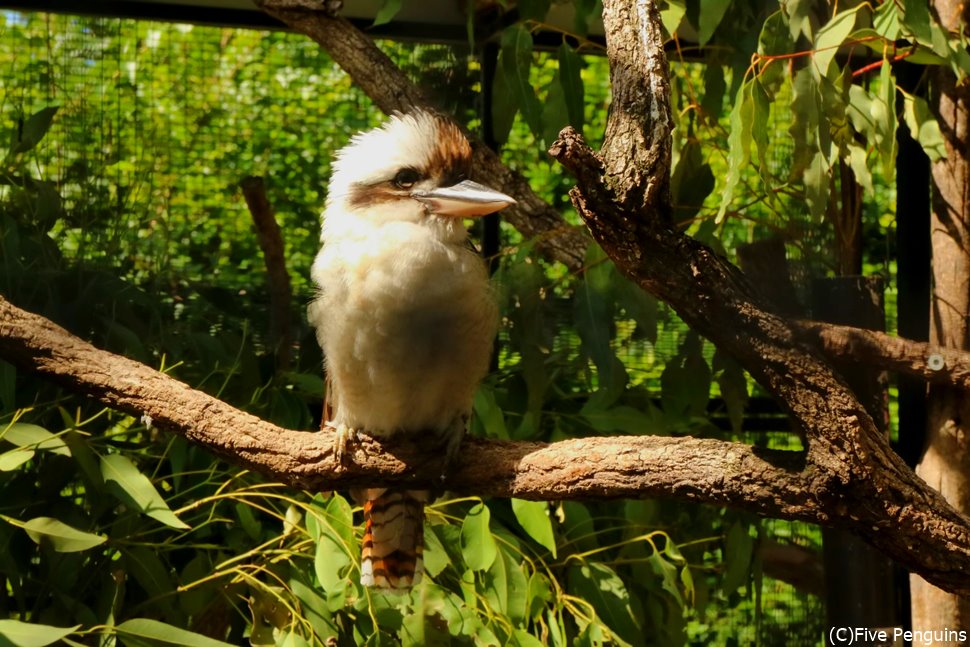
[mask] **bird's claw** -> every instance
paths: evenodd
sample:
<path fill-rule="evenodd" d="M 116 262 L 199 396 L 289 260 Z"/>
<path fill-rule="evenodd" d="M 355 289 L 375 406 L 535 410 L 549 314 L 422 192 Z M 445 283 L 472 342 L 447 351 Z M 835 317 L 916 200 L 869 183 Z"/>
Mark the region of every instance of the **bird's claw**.
<path fill-rule="evenodd" d="M 328 422 L 328 426 L 333 426 L 336 433 L 334 444 L 334 451 L 338 464 L 344 464 L 348 462 L 350 458 L 350 445 L 357 441 L 357 430 L 341 424 L 335 425 Z"/>

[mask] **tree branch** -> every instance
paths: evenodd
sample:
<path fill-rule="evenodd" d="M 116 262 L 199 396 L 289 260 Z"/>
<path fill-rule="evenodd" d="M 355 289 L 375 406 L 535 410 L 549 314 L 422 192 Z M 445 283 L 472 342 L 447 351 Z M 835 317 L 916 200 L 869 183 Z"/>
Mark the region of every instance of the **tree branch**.
<path fill-rule="evenodd" d="M 293 7 L 293 0 L 255 0 L 257 6 L 295 31 L 304 34 L 319 44 L 328 54 L 374 102 L 384 113 L 403 112 L 418 107 L 434 107 L 431 97 L 411 81 L 376 45 L 371 39 L 346 20 L 323 11 L 312 11 Z M 582 230 L 567 223 L 558 212 L 534 192 L 523 176 L 504 165 L 498 155 L 474 136 L 470 136 L 474 152 L 474 166 L 476 179 L 505 192 L 517 200 L 517 204 L 503 211 L 501 215 L 528 239 L 536 239 L 538 252 L 549 259 L 561 262 L 574 271 L 581 269 L 589 239 Z"/>
<path fill-rule="evenodd" d="M 44 318 L 18 309 L 0 296 L 0 358 L 130 415 L 150 418 L 152 423 L 202 446 L 232 462 L 288 484 L 313 491 L 361 486 L 408 485 L 440 485 L 460 493 L 542 500 L 635 497 L 667 498 L 735 507 L 764 515 L 839 526 L 878 539 L 895 536 L 896 542 L 879 541 L 889 554 L 944 588 L 968 595 L 970 583 L 965 575 L 970 559 L 970 542 L 965 519 L 905 489 L 905 484 L 889 489 L 883 480 L 875 484 L 881 491 L 860 488 L 857 481 L 845 483 L 838 473 L 808 462 L 804 453 L 761 449 L 742 444 L 706 439 L 644 436 L 578 439 L 554 443 L 508 442 L 466 438 L 448 477 L 441 483 L 439 454 L 400 438 L 381 442 L 363 436 L 353 447 L 353 466 L 338 465 L 333 454 L 334 436 L 331 432 L 304 432 L 281 429 L 135 361 L 93 347 Z"/>
<path fill-rule="evenodd" d="M 845 361 L 849 361 L 920 378 L 935 384 L 945 384 L 970 390 L 970 353 L 898 337 L 881 332 L 846 326 L 828 324 L 812 321 L 796 321 L 791 323 L 804 339 L 818 345 L 827 356 Z"/>
<path fill-rule="evenodd" d="M 666 187 L 670 172 L 669 93 L 663 91 L 668 72 L 662 46 L 658 8 L 652 0 L 604 0 L 604 22 L 614 83 L 635 84 L 633 88 L 615 88 L 602 154 L 595 154 L 574 130 L 566 128 L 550 151 L 579 181 L 569 195 L 596 240 L 626 276 L 673 307 L 685 322 L 736 358 L 781 403 L 808 446 L 803 474 L 827 474 L 829 481 L 813 480 L 814 493 L 834 525 L 853 530 L 885 553 L 946 590 L 967 592 L 970 572 L 970 522 L 916 476 L 891 449 L 865 410 L 817 349 L 801 340 L 792 324 L 772 312 L 738 269 L 696 240 L 668 227 L 666 216 L 670 208 Z"/>

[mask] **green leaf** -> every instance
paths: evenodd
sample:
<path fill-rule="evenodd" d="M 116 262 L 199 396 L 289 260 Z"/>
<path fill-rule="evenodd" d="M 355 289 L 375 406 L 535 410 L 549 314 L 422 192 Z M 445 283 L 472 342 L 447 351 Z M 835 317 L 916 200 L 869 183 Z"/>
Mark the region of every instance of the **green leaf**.
<path fill-rule="evenodd" d="M 498 67 L 505 79 L 505 83 L 520 112 L 536 138 L 542 138 L 542 107 L 530 82 L 530 71 L 532 63 L 533 42 L 531 33 L 520 23 L 504 29 L 501 39 L 501 50 Z"/>
<path fill-rule="evenodd" d="M 644 645 L 643 629 L 633 611 L 629 594 L 623 582 L 610 567 L 599 563 L 588 563 L 570 568 L 568 576 L 568 589 L 570 593 L 590 603 L 596 611 L 598 616 L 616 636 L 627 644 L 636 645 Z"/>
<path fill-rule="evenodd" d="M 826 157 L 822 152 L 818 150 L 804 174 L 804 180 L 806 192 L 806 200 L 811 214 L 817 223 L 821 221 L 826 209 L 829 191 L 829 173 L 830 169 Z"/>
<path fill-rule="evenodd" d="M 39 545 L 46 543 L 50 544 L 55 551 L 63 553 L 79 552 L 95 547 L 107 541 L 107 536 L 81 531 L 52 517 L 38 517 L 25 522 L 22 526 L 24 530 L 33 541 Z"/>
<path fill-rule="evenodd" d="M 123 549 L 125 568 L 139 585 L 143 589 L 152 597 L 160 597 L 173 594 L 175 587 L 172 574 L 169 568 L 162 560 L 157 552 L 143 546 L 132 546 Z"/>
<path fill-rule="evenodd" d="M 746 582 L 749 574 L 754 547 L 754 540 L 750 535 L 746 527 L 739 522 L 735 522 L 731 527 L 725 540 L 724 555 L 725 570 L 722 582 L 722 589 L 725 594 L 730 594 L 734 592 Z"/>
<path fill-rule="evenodd" d="M 318 520 L 319 536 L 315 538 L 316 544 L 314 564 L 315 572 L 323 590 L 329 593 L 342 590 L 351 565 L 354 561 L 352 554 L 358 549 L 353 536 L 352 510 L 347 500 L 335 493 L 328 502 L 322 518 Z"/>
<path fill-rule="evenodd" d="M 46 134 L 52 125 L 53 119 L 60 106 L 51 106 L 42 109 L 29 117 L 24 124 L 18 138 L 11 149 L 10 154 L 18 154 L 26 152 L 36 147 Z"/>
<path fill-rule="evenodd" d="M 547 146 L 556 140 L 560 132 L 569 122 L 569 115 L 559 74 L 557 71 L 555 77 L 549 87 L 542 108 L 543 140 Z"/>
<path fill-rule="evenodd" d="M 581 74 L 582 62 L 577 52 L 564 41 L 558 49 L 559 75 L 559 81 L 562 87 L 563 95 L 569 118 L 569 122 L 578 132 L 582 133 L 584 121 L 584 87 Z"/>
<path fill-rule="evenodd" d="M 0 619 L 0 645 L 9 645 L 19 647 L 44 647 L 58 641 L 77 630 L 82 625 L 76 625 L 72 627 L 61 627 L 23 622 L 12 619 Z"/>
<path fill-rule="evenodd" d="M 432 577 L 436 577 L 442 572 L 452 563 L 448 553 L 434 529 L 435 527 L 425 521 L 424 526 L 424 540 L 423 561 L 425 571 Z"/>
<path fill-rule="evenodd" d="M 488 507 L 480 503 L 470 509 L 462 522 L 460 540 L 463 558 L 468 568 L 479 571 L 488 569 L 495 561 L 497 554 L 497 545 L 489 527 L 490 513 Z"/>
<path fill-rule="evenodd" d="M 700 0 L 700 10 L 698 36 L 698 41 L 699 45 L 704 46 L 710 40 L 719 24 L 720 24 L 727 10 L 731 4 L 731 0 Z"/>
<path fill-rule="evenodd" d="M 666 32 L 672 37 L 676 32 L 679 27 L 686 12 L 686 4 L 684 0 L 667 0 L 666 8 L 661 11 L 661 21 Z"/>
<path fill-rule="evenodd" d="M 155 620 L 144 618 L 136 618 L 120 623 L 115 629 L 122 642 L 129 647 L 233 647 L 228 643 L 217 640 Z"/>
<path fill-rule="evenodd" d="M 727 157 L 728 168 L 722 188 L 719 209 L 716 219 L 716 223 L 721 223 L 733 199 L 734 191 L 739 183 L 743 170 L 750 158 L 750 143 L 752 139 L 752 129 L 754 110 L 754 103 L 751 90 L 753 83 L 745 82 L 738 90 L 729 120 L 729 134 L 728 141 L 729 151 Z"/>
<path fill-rule="evenodd" d="M 538 639 L 522 629 L 515 629 L 512 634 L 510 644 L 519 647 L 543 647 L 543 643 Z"/>
<path fill-rule="evenodd" d="M 0 454 L 0 472 L 7 472 L 15 470 L 28 461 L 34 456 L 35 452 L 31 449 L 19 447 L 12 450 Z"/>
<path fill-rule="evenodd" d="M 402 7 L 402 0 L 383 0 L 382 4 L 376 15 L 372 26 L 379 26 L 390 22 L 399 12 Z"/>
<path fill-rule="evenodd" d="M 896 2 L 884 2 L 878 7 L 873 16 L 873 29 L 879 36 L 887 40 L 892 41 L 899 39 L 901 32 L 898 7 Z"/>
<path fill-rule="evenodd" d="M 64 456 L 70 456 L 70 452 L 62 439 L 37 425 L 17 422 L 9 425 L 0 435 L 0 439 L 7 441 L 18 447 L 47 451 Z"/>
<path fill-rule="evenodd" d="M 783 3 L 784 10 L 788 16 L 790 34 L 792 41 L 796 41 L 801 34 L 810 41 L 813 40 L 813 31 L 812 10 L 815 4 L 816 0 L 784 0 Z"/>
<path fill-rule="evenodd" d="M 938 123 L 925 100 L 917 96 L 906 93 L 904 97 L 904 120 L 913 138 L 918 141 L 932 163 L 946 158 L 947 154 L 945 143 Z"/>
<path fill-rule="evenodd" d="M 509 619 L 513 625 L 519 625 L 526 619 L 527 607 L 528 581 L 524 574 L 518 556 L 512 553 L 509 547 L 503 546 L 498 552 L 497 557 L 485 573 L 483 579 L 483 592 L 491 607 Z"/>
<path fill-rule="evenodd" d="M 813 57 L 816 73 L 820 76 L 827 76 L 829 67 L 837 54 L 839 48 L 853 30 L 855 26 L 859 9 L 867 5 L 861 4 L 849 9 L 838 13 L 818 31 L 815 40 Z"/>
<path fill-rule="evenodd" d="M 872 114 L 876 133 L 875 144 L 880 153 L 882 171 L 886 182 L 891 184 L 895 179 L 896 157 L 898 144 L 896 135 L 897 125 L 895 105 L 896 87 L 895 79 L 890 65 L 884 64 L 880 72 L 878 94 L 870 109 Z"/>
<path fill-rule="evenodd" d="M 71 455 L 80 468 L 81 473 L 84 477 L 84 484 L 94 492 L 104 492 L 104 482 L 98 462 L 98 457 L 89 446 L 85 438 L 74 429 L 69 429 L 62 437 L 69 450 Z"/>
<path fill-rule="evenodd" d="M 724 354 L 717 350 L 714 355 L 712 363 L 712 369 L 717 375 L 717 380 L 727 411 L 733 433 L 741 433 L 745 409 L 748 401 L 747 380 L 744 371 L 738 362 L 731 357 Z"/>
<path fill-rule="evenodd" d="M 491 99 L 492 117 L 492 131 L 491 135 L 495 142 L 500 145 L 506 143 L 510 132 L 513 126 L 518 107 L 517 103 L 510 86 L 510 81 L 507 77 L 503 63 L 504 54 L 500 53 L 494 74 Z"/>
<path fill-rule="evenodd" d="M 191 528 L 174 514 L 148 478 L 144 476 L 128 458 L 119 454 L 111 454 L 100 457 L 101 475 L 112 493 L 125 503 L 154 519 L 172 528 L 183 530 Z"/>
<path fill-rule="evenodd" d="M 512 498 L 511 503 L 512 510 L 518 522 L 527 533 L 531 537 L 538 543 L 549 550 L 554 558 L 558 557 L 551 519 L 549 513 L 549 504 L 545 502 L 524 500 Z"/>

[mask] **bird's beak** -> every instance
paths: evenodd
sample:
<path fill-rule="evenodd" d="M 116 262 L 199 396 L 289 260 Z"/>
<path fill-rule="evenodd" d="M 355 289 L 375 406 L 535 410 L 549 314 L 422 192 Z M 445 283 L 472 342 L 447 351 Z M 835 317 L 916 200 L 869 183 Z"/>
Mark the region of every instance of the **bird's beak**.
<path fill-rule="evenodd" d="M 472 181 L 464 180 L 454 185 L 430 190 L 417 190 L 410 193 L 413 197 L 426 205 L 431 213 L 448 216 L 461 217 L 472 217 L 483 216 L 500 210 L 517 202 L 507 195 Z"/>

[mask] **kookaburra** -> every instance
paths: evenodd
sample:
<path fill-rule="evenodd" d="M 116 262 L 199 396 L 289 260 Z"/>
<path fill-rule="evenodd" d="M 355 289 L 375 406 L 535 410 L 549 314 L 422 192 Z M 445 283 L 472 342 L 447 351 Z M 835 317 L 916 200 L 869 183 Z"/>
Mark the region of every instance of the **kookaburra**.
<path fill-rule="evenodd" d="M 335 157 L 322 225 L 321 246 L 310 273 L 319 291 L 307 312 L 324 352 L 328 384 L 328 424 L 337 430 L 336 454 L 343 461 L 357 432 L 379 437 L 404 433 L 441 448 L 447 462 L 459 445 L 471 411 L 475 390 L 487 370 L 497 323 L 497 310 L 483 261 L 469 246 L 463 219 L 493 213 L 515 202 L 511 197 L 471 181 L 472 150 L 460 127 L 442 115 L 421 111 L 393 116 L 378 128 L 357 135 Z M 430 492 L 390 488 L 372 488 L 351 493 L 364 506 L 365 524 L 360 583 L 390 589 L 406 588 L 419 581 L 422 572 L 423 510 Z"/>

